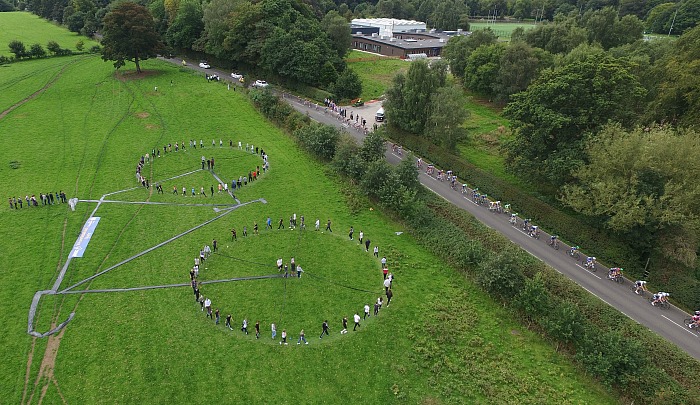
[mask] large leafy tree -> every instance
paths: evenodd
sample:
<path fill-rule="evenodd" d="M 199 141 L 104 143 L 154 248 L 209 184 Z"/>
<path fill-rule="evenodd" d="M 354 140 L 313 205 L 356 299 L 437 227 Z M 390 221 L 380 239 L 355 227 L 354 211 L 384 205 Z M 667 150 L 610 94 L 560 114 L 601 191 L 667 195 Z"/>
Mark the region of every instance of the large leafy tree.
<path fill-rule="evenodd" d="M 505 51 L 506 47 L 501 44 L 493 44 L 491 45 L 483 45 L 473 51 L 467 60 L 464 77 L 464 85 L 472 91 L 488 96 L 493 95 L 493 88 L 498 76 L 501 58 Z"/>
<path fill-rule="evenodd" d="M 506 47 L 500 59 L 497 79 L 492 86 L 493 92 L 497 100 L 508 101 L 511 95 L 517 93 L 526 89 L 529 85 L 539 74 L 541 70 L 551 67 L 553 64 L 553 56 L 549 53 L 541 49 L 532 47 L 523 41 L 511 41 L 510 45 Z"/>
<path fill-rule="evenodd" d="M 496 43 L 497 37 L 491 29 L 474 31 L 470 36 L 454 36 L 448 41 L 443 50 L 443 55 L 448 62 L 452 73 L 456 77 L 463 78 L 470 54 L 477 48 L 483 45 L 488 45 Z"/>
<path fill-rule="evenodd" d="M 571 171 L 584 162 L 583 145 L 587 137 L 598 130 L 609 121 L 630 124 L 635 122 L 645 90 L 621 62 L 611 57 L 593 54 L 578 61 L 546 71 L 523 92 L 513 95 L 511 102 L 504 111 L 505 115 L 512 119 L 516 132 L 516 137 L 508 146 L 508 162 L 511 168 L 523 174 L 530 175 L 558 186 L 569 180 Z"/>
<path fill-rule="evenodd" d="M 669 127 L 641 128 L 628 132 L 618 125 L 607 127 L 588 142 L 585 153 L 592 163 L 584 165 L 573 173 L 578 183 L 564 188 L 563 201 L 577 211 L 602 218 L 606 226 L 617 233 L 634 235 L 636 241 L 646 248 L 650 247 L 659 248 L 664 255 L 687 265 L 692 265 L 695 260 L 700 226 L 700 206 L 696 203 L 700 197 L 700 183 L 696 180 L 700 175 L 700 145 L 697 141 L 699 134 L 691 130 L 675 130 Z"/>
<path fill-rule="evenodd" d="M 429 113 L 426 124 L 425 135 L 430 139 L 432 143 L 440 145 L 448 149 L 454 149 L 459 141 L 463 139 L 466 135 L 466 131 L 463 125 L 469 114 L 465 107 L 466 101 L 461 88 L 456 86 L 451 85 L 439 88 L 431 98 Z"/>
<path fill-rule="evenodd" d="M 169 46 L 185 49 L 191 49 L 192 46 L 199 37 L 204 29 L 202 6 L 198 0 L 184 0 L 180 2 L 176 17 L 167 30 L 166 37 Z"/>
<path fill-rule="evenodd" d="M 147 8 L 134 2 L 127 1 L 118 4 L 104 17 L 102 59 L 106 61 L 114 61 L 114 65 L 117 69 L 125 65 L 125 61 L 131 61 L 135 63 L 137 72 L 141 73 L 140 61 L 157 56 L 164 48 L 159 35 L 156 31 L 153 17 Z"/>
<path fill-rule="evenodd" d="M 385 106 L 388 121 L 391 125 L 395 125 L 404 130 L 417 134 L 422 134 L 428 117 L 432 95 L 436 92 L 439 87 L 444 86 L 446 77 L 446 68 L 445 64 L 435 63 L 431 66 L 425 61 L 414 61 L 405 75 L 397 74 L 394 79 L 392 87 L 387 92 L 387 100 Z"/>
<path fill-rule="evenodd" d="M 349 51 L 352 39 L 351 30 L 347 20 L 334 10 L 327 13 L 321 22 L 323 28 L 331 40 L 333 47 L 338 54 L 339 57 L 343 58 Z"/>

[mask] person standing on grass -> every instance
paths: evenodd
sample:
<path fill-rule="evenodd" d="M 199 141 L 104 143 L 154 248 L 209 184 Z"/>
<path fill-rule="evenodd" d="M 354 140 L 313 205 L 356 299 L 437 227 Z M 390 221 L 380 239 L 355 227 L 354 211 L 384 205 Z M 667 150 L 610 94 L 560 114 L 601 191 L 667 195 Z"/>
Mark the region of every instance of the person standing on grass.
<path fill-rule="evenodd" d="M 287 345 L 287 340 L 286 342 L 287 336 L 286 329 L 283 329 L 282 334 L 281 333 L 282 340 L 280 341 L 280 345 L 282 344 Z"/>
<path fill-rule="evenodd" d="M 352 226 L 351 225 L 349 232 L 349 239 L 352 240 L 353 240 L 353 236 L 354 230 Z"/>
<path fill-rule="evenodd" d="M 291 271 L 292 273 L 296 272 L 296 265 L 294 257 L 292 257 L 290 261 Z"/>
<path fill-rule="evenodd" d="M 315 229 L 317 232 L 320 228 L 320 219 L 317 219 L 315 223 Z"/>
<path fill-rule="evenodd" d="M 296 269 L 298 279 L 299 278 L 301 277 L 301 273 L 303 272 L 303 268 L 302 270 L 301 266 L 297 266 Z"/>
<path fill-rule="evenodd" d="M 393 296 L 393 291 L 390 289 L 386 291 L 386 295 L 387 299 L 386 306 L 388 307 Z"/>
<path fill-rule="evenodd" d="M 275 323 L 271 323 L 271 334 L 273 341 L 276 337 L 277 331 L 276 332 L 276 327 Z"/>
<path fill-rule="evenodd" d="M 188 195 L 186 193 L 186 187 L 183 186 L 182 191 L 182 195 L 184 196 Z"/>
<path fill-rule="evenodd" d="M 215 324 L 218 325 L 220 321 L 220 310 L 217 308 L 215 312 Z"/>
<path fill-rule="evenodd" d="M 391 285 L 391 280 L 388 278 L 386 278 L 383 283 L 384 289 L 385 287 L 385 294 L 390 289 Z"/>
<path fill-rule="evenodd" d="M 308 343 L 305 338 L 305 334 L 303 329 L 302 329 L 299 334 L 299 339 L 297 343 L 298 345 L 301 344 L 302 340 L 307 346 L 308 344 Z"/>
<path fill-rule="evenodd" d="M 278 258 L 278 261 L 277 259 L 276 263 L 278 270 L 278 272 L 282 270 L 283 265 L 283 261 L 282 258 Z"/>
<path fill-rule="evenodd" d="M 383 269 L 387 268 L 387 261 L 386 256 L 382 256 L 384 257 L 381 260 L 381 264 Z"/>
<path fill-rule="evenodd" d="M 233 330 L 231 326 L 231 322 L 232 318 L 231 314 L 228 314 L 226 318 L 225 325 L 225 326 L 231 330 Z"/>
<path fill-rule="evenodd" d="M 199 301 L 201 307 L 201 311 L 203 312 L 205 307 L 205 298 L 202 294 L 201 296 L 200 294 Z"/>
<path fill-rule="evenodd" d="M 247 318 L 244 318 L 242 322 L 242 324 L 241 331 L 248 335 L 248 333 L 247 329 L 248 323 Z"/>
<path fill-rule="evenodd" d="M 205 307 L 207 311 L 207 316 L 208 318 L 212 318 L 211 300 L 208 297 L 205 301 Z"/>
<path fill-rule="evenodd" d="M 374 316 L 378 316 L 379 310 L 379 306 L 380 308 L 379 302 L 375 302 L 374 305 Z"/>
<path fill-rule="evenodd" d="M 237 240 L 237 236 L 235 228 L 232 228 L 231 231 L 232 236 L 231 240 L 233 241 Z"/>
<path fill-rule="evenodd" d="M 369 248 L 371 243 L 371 241 L 368 237 L 365 241 L 365 244 L 366 252 L 369 252 Z"/>
<path fill-rule="evenodd" d="M 324 321 L 322 324 L 322 332 L 320 336 L 319 335 L 319 339 L 323 339 L 322 338 L 324 334 L 327 336 L 329 335 L 329 327 L 328 322 L 329 321 L 325 320 Z"/>
<path fill-rule="evenodd" d="M 257 222 L 254 222 L 254 235 L 258 235 L 258 226 Z"/>
<path fill-rule="evenodd" d="M 278 230 L 281 229 L 285 229 L 283 221 L 283 218 L 281 218 L 279 222 L 278 229 Z"/>
<path fill-rule="evenodd" d="M 206 196 L 205 191 L 203 186 L 201 187 L 200 188 L 200 195 L 204 196 L 205 198 Z"/>
<path fill-rule="evenodd" d="M 388 275 L 388 269 L 387 267 L 383 267 L 382 271 L 383 273 L 384 280 L 386 280 Z"/>
<path fill-rule="evenodd" d="M 259 321 L 256 321 L 255 326 L 256 339 L 259 339 L 260 335 L 260 325 Z"/>
<path fill-rule="evenodd" d="M 331 225 L 331 221 L 329 218 L 327 222 L 326 230 L 332 233 Z"/>
<path fill-rule="evenodd" d="M 210 190 L 212 198 L 214 194 L 214 187 L 212 183 Z M 219 186 L 220 188 L 220 183 Z"/>
<path fill-rule="evenodd" d="M 216 239 L 214 239 L 212 243 L 213 247 L 213 252 L 217 252 L 218 250 L 218 244 Z"/>
<path fill-rule="evenodd" d="M 347 332 L 347 327 L 348 321 L 347 317 L 343 317 L 342 322 L 343 328 L 340 333 L 342 334 L 346 334 Z"/>
<path fill-rule="evenodd" d="M 359 236 L 358 243 L 361 244 L 363 243 L 364 234 L 362 230 L 361 230 L 359 234 Z"/>
<path fill-rule="evenodd" d="M 246 237 L 247 237 L 247 226 L 244 226 L 243 229 L 243 236 Z"/>
<path fill-rule="evenodd" d="M 354 326 L 353 331 L 356 331 L 356 328 L 361 326 L 360 323 L 361 318 L 359 314 L 357 313 L 355 313 L 354 316 Z"/>
<path fill-rule="evenodd" d="M 378 259 L 378 253 L 379 251 L 378 246 L 375 246 L 373 250 L 374 257 L 377 257 Z"/>
<path fill-rule="evenodd" d="M 272 229 L 271 223 L 271 219 L 269 216 L 266 221 L 266 229 Z"/>
<path fill-rule="evenodd" d="M 367 317 L 370 316 L 370 308 L 369 304 L 366 304 L 364 307 L 364 319 L 366 320 Z"/>

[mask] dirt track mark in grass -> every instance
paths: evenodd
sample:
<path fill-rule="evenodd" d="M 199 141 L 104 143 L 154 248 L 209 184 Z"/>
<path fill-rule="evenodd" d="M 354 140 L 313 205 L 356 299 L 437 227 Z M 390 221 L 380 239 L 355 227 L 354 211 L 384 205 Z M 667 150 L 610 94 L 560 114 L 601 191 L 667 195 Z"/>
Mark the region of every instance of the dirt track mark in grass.
<path fill-rule="evenodd" d="M 16 103 L 4 111 L 0 113 L 0 121 L 11 112 L 26 103 L 36 98 L 37 97 L 49 88 L 59 79 L 62 73 L 70 66 L 77 62 L 74 60 L 67 64 L 62 67 L 43 87 L 35 92 L 24 99 Z"/>

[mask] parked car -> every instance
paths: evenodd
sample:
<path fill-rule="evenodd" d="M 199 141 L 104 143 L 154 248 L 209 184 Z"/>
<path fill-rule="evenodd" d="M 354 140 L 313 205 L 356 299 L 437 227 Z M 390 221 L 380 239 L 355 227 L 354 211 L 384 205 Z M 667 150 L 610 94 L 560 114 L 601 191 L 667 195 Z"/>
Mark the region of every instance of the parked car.
<path fill-rule="evenodd" d="M 252 86 L 258 88 L 264 88 L 268 87 L 269 84 L 266 81 L 262 80 L 256 80 L 253 84 Z"/>
<path fill-rule="evenodd" d="M 212 67 L 205 61 L 203 61 L 199 63 L 199 67 L 205 69 L 209 69 Z"/>
<path fill-rule="evenodd" d="M 242 79 L 243 79 L 243 75 L 239 73 L 234 73 L 236 72 L 232 73 L 231 72 L 231 76 L 234 80 L 239 81 Z"/>

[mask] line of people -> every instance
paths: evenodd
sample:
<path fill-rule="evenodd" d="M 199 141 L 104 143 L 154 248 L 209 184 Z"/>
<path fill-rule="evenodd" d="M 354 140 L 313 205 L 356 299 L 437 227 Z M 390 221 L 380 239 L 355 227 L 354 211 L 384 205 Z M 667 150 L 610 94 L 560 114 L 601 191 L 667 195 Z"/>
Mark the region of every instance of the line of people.
<path fill-rule="evenodd" d="M 62 191 L 59 192 L 41 193 L 38 200 L 35 194 L 25 196 L 24 201 L 21 196 L 17 197 L 9 197 L 8 201 L 10 209 L 22 209 L 25 205 L 26 201 L 26 208 L 35 207 L 39 207 L 39 199 L 41 202 L 41 206 L 52 205 L 63 203 L 67 203 L 67 199 L 66 194 Z"/>

